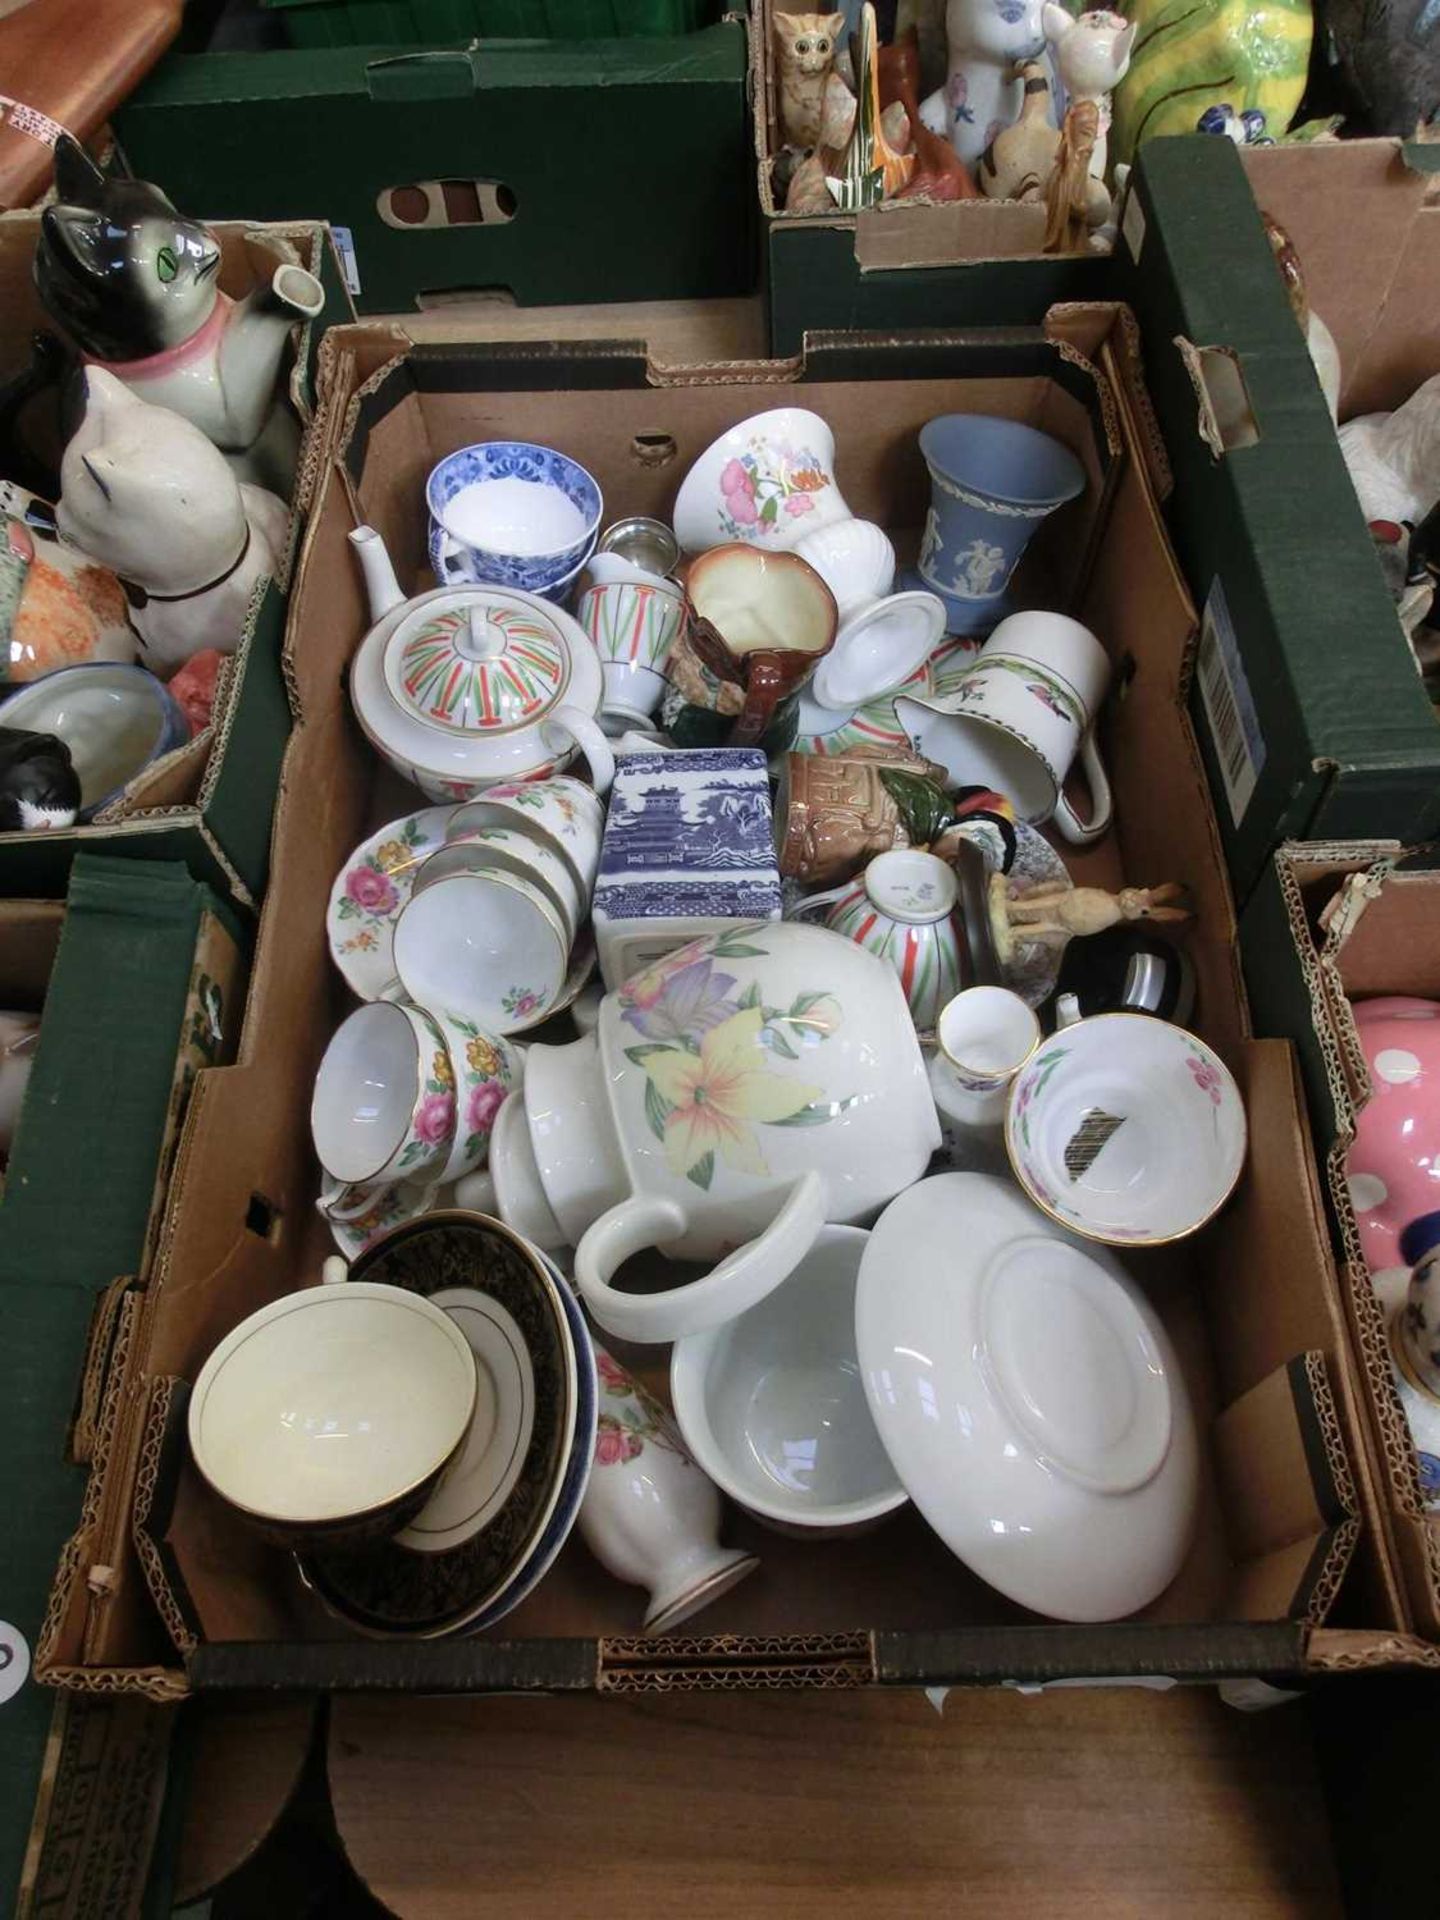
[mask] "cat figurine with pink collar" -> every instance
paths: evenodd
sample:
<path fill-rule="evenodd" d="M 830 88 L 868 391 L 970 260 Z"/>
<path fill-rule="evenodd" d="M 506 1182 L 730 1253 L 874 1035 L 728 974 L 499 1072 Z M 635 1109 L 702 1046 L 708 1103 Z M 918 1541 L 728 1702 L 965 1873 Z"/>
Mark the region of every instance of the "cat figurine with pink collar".
<path fill-rule="evenodd" d="M 87 361 L 123 381 L 140 399 L 182 414 L 233 460 L 240 478 L 288 492 L 298 448 L 299 421 L 275 390 L 291 329 L 321 313 L 325 292 L 316 277 L 288 258 L 277 261 L 268 283 L 238 301 L 220 289 L 221 247 L 207 226 L 179 214 L 161 189 L 143 181 L 107 178 L 69 135 L 61 137 L 55 151 L 56 202 L 43 212 L 35 265 L 36 288 L 49 312 Z"/>

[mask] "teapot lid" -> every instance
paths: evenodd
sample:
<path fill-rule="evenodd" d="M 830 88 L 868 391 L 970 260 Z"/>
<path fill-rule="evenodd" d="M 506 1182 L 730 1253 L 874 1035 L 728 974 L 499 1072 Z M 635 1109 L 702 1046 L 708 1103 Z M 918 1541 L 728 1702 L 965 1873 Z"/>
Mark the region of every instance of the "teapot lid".
<path fill-rule="evenodd" d="M 385 651 L 385 676 L 390 693 L 400 707 L 427 725 L 456 733 L 502 734 L 534 725 L 563 700 L 571 672 L 571 649 L 562 628 L 529 597 L 479 587 L 428 600 L 398 625 Z"/>

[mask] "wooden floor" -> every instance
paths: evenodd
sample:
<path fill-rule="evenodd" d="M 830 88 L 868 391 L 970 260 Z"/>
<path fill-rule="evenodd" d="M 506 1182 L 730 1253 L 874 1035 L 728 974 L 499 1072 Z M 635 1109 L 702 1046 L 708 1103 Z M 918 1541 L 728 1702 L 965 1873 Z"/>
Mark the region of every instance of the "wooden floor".
<path fill-rule="evenodd" d="M 1136 1690 L 950 1693 L 941 1712 L 923 1694 L 677 1695 L 631 1700 L 333 1700 L 328 1759 L 332 1808 L 352 1866 L 382 1903 L 405 1920 L 530 1920 L 550 1915 L 602 1920 L 825 1918 L 867 1920 L 930 1914 L 1024 1920 L 1210 1920 L 1339 1915 L 1340 1906 L 1306 1720 L 1296 1707 L 1242 1715 L 1199 1687 L 1158 1694 Z"/>

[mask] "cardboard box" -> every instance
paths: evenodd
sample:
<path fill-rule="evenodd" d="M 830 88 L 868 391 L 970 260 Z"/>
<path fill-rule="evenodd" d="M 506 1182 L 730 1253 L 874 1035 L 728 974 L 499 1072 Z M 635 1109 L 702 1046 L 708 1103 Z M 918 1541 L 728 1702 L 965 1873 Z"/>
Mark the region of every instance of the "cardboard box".
<path fill-rule="evenodd" d="M 1317 307 L 1334 330 L 1347 366 L 1342 412 L 1392 405 L 1440 363 L 1436 316 L 1425 300 L 1440 265 L 1440 210 L 1429 204 L 1435 149 L 1364 140 L 1240 158 L 1230 141 L 1201 136 L 1154 141 L 1141 148 L 1122 225 L 1122 282 L 1142 324 L 1148 382 L 1177 479 L 1168 512 L 1179 555 L 1205 618 L 1190 706 L 1217 798 L 1216 811 L 1237 897 L 1246 900 L 1280 842 L 1390 836 L 1413 843 L 1440 829 L 1440 731 L 1375 558 L 1316 378 L 1250 193 L 1293 233 Z M 1226 445 L 1217 412 L 1241 422 Z"/>
<path fill-rule="evenodd" d="M 0 833 L 0 896 L 61 897 L 76 853 L 89 848 L 159 861 L 182 861 L 197 878 L 253 908 L 264 891 L 275 793 L 291 717 L 280 661 L 289 578 L 312 474 L 302 453 L 286 554 L 279 579 L 268 584 L 250 612 L 248 627 L 210 727 L 157 764 L 94 822 L 58 833 Z M 38 215 L 16 212 L 0 217 L 0 367 L 7 377 L 28 365 L 32 334 L 52 326 L 33 286 L 33 262 L 39 228 Z M 311 418 L 314 361 L 325 326 L 352 315 L 329 234 L 311 220 L 269 229 L 269 239 L 287 242 L 326 288 L 323 315 L 301 328 L 290 374 L 290 394 L 303 421 Z M 220 284 L 231 296 L 241 297 L 274 268 L 273 252 L 247 242 L 246 233 L 262 231 L 233 223 L 216 226 L 223 250 Z M 188 208 L 204 202 L 187 190 L 194 170 L 181 165 L 171 176 L 171 186 Z"/>
<path fill-rule="evenodd" d="M 771 171 L 781 143 L 776 95 L 778 84 L 771 32 L 773 13 L 806 11 L 804 0 L 757 0 L 751 50 L 758 182 L 772 355 L 787 357 L 802 352 L 807 332 L 827 330 L 1036 325 L 1056 302 L 1106 299 L 1112 293 L 1113 269 L 1109 255 L 1043 255 L 1044 207 L 981 198 L 937 207 L 889 202 L 854 214 L 791 215 L 775 193 Z"/>
<path fill-rule="evenodd" d="M 0 1567 L 0 1636 L 10 1657 L 0 1663 L 6 1697 L 0 1719 L 0 1897 L 17 1883 L 54 1702 L 31 1680 L 8 1698 L 38 1646 L 57 1553 L 77 1523 L 96 1434 L 98 1370 L 129 1338 L 130 1305 L 111 1285 L 118 1275 L 146 1276 L 187 1098 L 201 1069 L 225 1058 L 238 1030 L 247 955 L 242 925 L 233 910 L 177 863 L 135 862 L 83 852 L 74 860 L 66 902 L 0 900 L 0 1006 L 43 1009 L 42 1027 L 0 1202 L 0 1296 L 4 1309 L 4 1360 L 0 1378 L 0 1442 L 11 1478 L 10 1539 Z"/>
<path fill-rule="evenodd" d="M 349 714 L 343 671 L 370 622 L 350 546 L 350 489 L 329 464 L 305 538 L 289 664 L 301 711 L 283 782 L 276 852 L 240 1061 L 201 1077 L 186 1128 L 175 1195 L 125 1365 L 108 1372 L 104 1457 L 97 1459 L 84 1524 L 67 1551 L 38 1668 L 55 1684 L 175 1695 L 192 1688 L 667 1691 L 691 1687 L 930 1685 L 1150 1673 L 1212 1678 L 1261 1672 L 1293 1680 L 1336 1663 L 1425 1658 L 1402 1634 L 1400 1589 L 1359 1516 L 1374 1504 L 1343 1327 L 1288 1047 L 1249 1040 L 1230 903 L 1201 765 L 1178 694 L 1194 616 L 1161 530 L 1126 372 L 1135 351 L 1122 309 L 1066 309 L 1048 333 L 819 344 L 800 373 L 766 364 L 656 375 L 626 349 L 404 348 L 392 329 L 337 330 L 328 340 L 330 448 L 343 457 L 360 509 L 385 535 L 403 578 L 423 578 L 420 482 L 442 448 L 517 428 L 573 450 L 596 475 L 616 511 L 667 513 L 687 466 L 719 430 L 764 407 L 803 402 L 832 421 L 845 495 L 858 514 L 882 516 L 913 553 L 928 489 L 914 434 L 927 417 L 954 408 L 1007 412 L 1061 435 L 1085 462 L 1086 494 L 1042 529 L 1026 560 L 1029 593 L 1072 610 L 1104 636 L 1121 671 L 1104 731 L 1119 824 L 1114 838 L 1073 862 L 1083 880 L 1184 880 L 1199 907 L 1191 939 L 1205 1033 L 1241 1074 L 1253 1119 L 1251 1169 L 1235 1202 L 1207 1237 L 1158 1253 L 1145 1270 L 1187 1362 L 1211 1462 L 1204 1518 L 1184 1573 L 1142 1620 L 1101 1627 L 1039 1625 L 967 1574 L 910 1510 L 881 1532 L 816 1548 L 730 1518 L 731 1533 L 755 1541 L 766 1571 L 713 1609 L 698 1638 L 639 1639 L 636 1594 L 604 1578 L 577 1539 L 499 1636 L 419 1644 L 361 1642 L 312 1612 L 284 1557 L 260 1545 L 203 1491 L 184 1454 L 186 1386 L 221 1335 L 261 1303 L 315 1279 L 330 1242 L 317 1213 L 306 1115 L 314 1069 L 343 1001 L 326 949 L 322 909 L 333 874 L 366 827 L 402 806 Z M 103 1592 L 88 1590 L 80 1571 L 99 1562 L 110 1571 Z"/>
<path fill-rule="evenodd" d="M 1440 1639 L 1440 1518 L 1424 1511 L 1415 1453 L 1393 1381 L 1386 1330 L 1388 1315 L 1403 1299 L 1404 1274 L 1398 1269 L 1372 1276 L 1364 1256 L 1346 1176 L 1358 1115 L 1372 1093 L 1353 1012 L 1356 1002 L 1386 993 L 1440 997 L 1440 874 L 1432 864 L 1404 863 L 1396 843 L 1295 843 L 1279 849 L 1269 875 L 1246 911 L 1241 939 L 1258 1019 L 1267 1031 L 1294 1035 L 1305 1059 L 1317 1144 L 1323 1159 L 1339 1249 L 1341 1277 L 1380 1474 L 1384 1518 L 1418 1632 Z"/>
<path fill-rule="evenodd" d="M 748 145 L 745 25 L 733 18 L 699 32 L 666 39 L 476 42 L 417 48 L 375 46 L 170 57 L 115 116 L 115 132 L 134 173 L 160 182 L 188 180 L 190 199 L 218 216 L 277 219 L 322 215 L 342 236 L 357 306 L 368 312 L 405 312 L 442 296 L 505 289 L 522 305 L 712 297 L 750 293 L 755 283 L 753 203 L 745 188 Z"/>

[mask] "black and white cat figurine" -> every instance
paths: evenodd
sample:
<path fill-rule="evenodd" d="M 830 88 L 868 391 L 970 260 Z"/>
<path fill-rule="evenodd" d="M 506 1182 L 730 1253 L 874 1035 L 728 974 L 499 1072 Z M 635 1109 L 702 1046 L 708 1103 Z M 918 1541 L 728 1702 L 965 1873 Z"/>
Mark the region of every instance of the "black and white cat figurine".
<path fill-rule="evenodd" d="M 35 265 L 36 286 L 47 310 L 88 361 L 105 367 L 144 400 L 182 414 L 235 460 L 241 478 L 287 491 L 298 445 L 298 424 L 288 407 L 274 426 L 276 381 L 292 326 L 320 314 L 325 292 L 316 277 L 287 257 L 274 267 L 269 283 L 237 302 L 218 287 L 222 249 L 206 225 L 181 215 L 161 189 L 146 182 L 107 178 L 68 134 L 58 141 L 55 154 L 57 201 L 43 211 Z"/>

